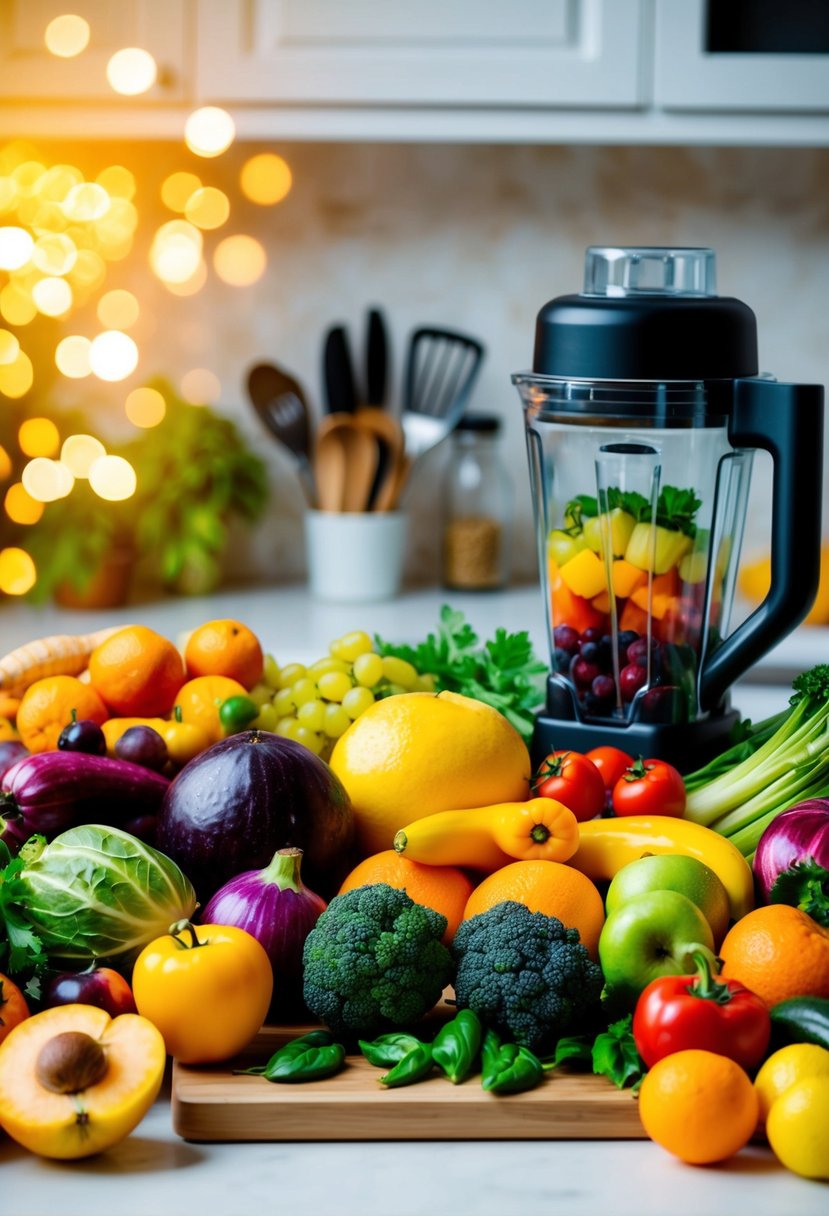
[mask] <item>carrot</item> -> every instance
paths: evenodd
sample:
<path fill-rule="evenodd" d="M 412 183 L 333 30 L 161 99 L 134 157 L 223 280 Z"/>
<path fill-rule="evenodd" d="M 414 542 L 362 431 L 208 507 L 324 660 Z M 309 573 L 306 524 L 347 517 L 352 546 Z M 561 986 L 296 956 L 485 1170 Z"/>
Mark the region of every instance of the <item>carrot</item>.
<path fill-rule="evenodd" d="M 119 625 L 80 635 L 53 635 L 31 641 L 15 649 L 0 659 L 0 692 L 18 698 L 35 681 L 51 675 L 78 675 L 86 669 L 90 654 L 104 640 L 125 626 Z"/>

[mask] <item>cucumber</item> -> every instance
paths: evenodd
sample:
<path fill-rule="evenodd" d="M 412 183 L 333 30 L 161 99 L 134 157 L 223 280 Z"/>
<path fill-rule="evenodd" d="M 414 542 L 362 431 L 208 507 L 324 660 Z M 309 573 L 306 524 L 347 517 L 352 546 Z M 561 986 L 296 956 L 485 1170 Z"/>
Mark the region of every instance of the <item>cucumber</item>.
<path fill-rule="evenodd" d="M 773 1041 L 777 1046 L 803 1042 L 816 1044 L 829 1050 L 829 999 L 805 996 L 787 999 L 772 1007 L 770 1011 Z"/>

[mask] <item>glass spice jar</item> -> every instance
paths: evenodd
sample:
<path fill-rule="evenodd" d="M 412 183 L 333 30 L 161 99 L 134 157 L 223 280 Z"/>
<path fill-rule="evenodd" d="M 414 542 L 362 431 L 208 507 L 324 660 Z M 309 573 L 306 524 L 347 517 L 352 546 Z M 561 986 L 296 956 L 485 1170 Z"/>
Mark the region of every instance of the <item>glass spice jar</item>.
<path fill-rule="evenodd" d="M 463 591 L 493 590 L 505 587 L 509 573 L 509 528 L 511 512 L 511 483 L 500 456 L 498 440 L 502 422 L 496 415 L 471 413 L 463 416 L 452 434 L 452 450 L 444 484 L 444 519 L 442 565 L 442 582 L 447 589 Z"/>

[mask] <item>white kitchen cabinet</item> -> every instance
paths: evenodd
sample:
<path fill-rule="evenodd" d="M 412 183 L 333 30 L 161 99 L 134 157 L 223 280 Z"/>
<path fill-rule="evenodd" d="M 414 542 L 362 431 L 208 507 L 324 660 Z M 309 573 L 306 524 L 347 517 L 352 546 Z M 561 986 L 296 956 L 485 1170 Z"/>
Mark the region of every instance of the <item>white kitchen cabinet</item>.
<path fill-rule="evenodd" d="M 89 101 L 105 101 L 132 107 L 152 101 L 180 101 L 190 92 L 188 57 L 185 25 L 187 0 L 0 0 L 0 99 L 4 102 L 22 101 L 57 102 L 62 106 Z M 139 47 L 153 54 L 158 68 L 158 82 L 140 99 L 122 97 L 113 91 L 106 78 L 106 64 L 115 52 L 126 47 Z M 50 20 L 69 12 L 87 20 L 91 33 L 89 45 L 81 54 L 71 58 L 59 58 L 48 51 L 43 37 Z M 63 130 L 63 114 L 52 115 L 55 135 Z"/>
<path fill-rule="evenodd" d="M 829 113 L 829 53 L 755 53 L 743 51 L 724 52 L 711 48 L 707 32 L 709 3 L 723 0 L 656 0 L 654 99 L 655 104 L 668 110 L 815 113 Z M 788 19 L 786 3 L 779 3 L 779 22 L 784 28 Z M 810 0 L 818 8 L 827 0 Z"/>
<path fill-rule="evenodd" d="M 640 57 L 642 0 L 466 0 L 348 0 L 198 0 L 197 89 L 200 97 L 218 102 L 358 106 L 636 107 L 642 103 Z"/>

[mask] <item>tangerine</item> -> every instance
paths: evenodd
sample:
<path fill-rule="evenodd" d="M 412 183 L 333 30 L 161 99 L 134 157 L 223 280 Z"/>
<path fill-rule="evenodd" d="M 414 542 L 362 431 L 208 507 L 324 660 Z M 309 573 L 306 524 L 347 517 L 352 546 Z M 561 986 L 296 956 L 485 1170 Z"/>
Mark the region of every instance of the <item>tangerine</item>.
<path fill-rule="evenodd" d="M 172 708 L 176 695 L 186 678 L 183 660 L 174 644 L 154 630 L 142 625 L 131 625 L 113 634 L 94 649 L 89 660 L 89 677 L 92 685 L 115 716 L 153 717 L 166 715 Z"/>
<path fill-rule="evenodd" d="M 719 953 L 723 960 L 722 975 L 738 981 L 762 998 L 770 1007 L 786 999 L 797 996 L 813 996 L 829 998 L 829 932 L 803 911 L 787 904 L 771 904 L 754 909 L 736 922 L 723 940 Z"/>
<path fill-rule="evenodd" d="M 643 1127 L 650 1139 L 689 1164 L 704 1165 L 726 1160 L 746 1145 L 755 1131 L 758 1117 L 758 1096 L 747 1073 L 734 1060 L 709 1051 L 692 1049 L 673 1053 L 660 1060 L 646 1073 L 639 1091 L 639 1113 Z"/>
<path fill-rule="evenodd" d="M 351 724 L 334 746 L 329 765 L 345 787 L 352 802 L 360 852 L 363 857 L 389 849 L 397 831 L 417 819 L 436 812 L 524 800 L 529 796 L 531 769 L 530 755 L 518 731 L 496 709 L 475 699 L 446 691 L 401 693 L 375 702 Z"/>
<path fill-rule="evenodd" d="M 92 720 L 100 725 L 110 716 L 107 707 L 95 688 L 73 676 L 55 675 L 42 678 L 30 685 L 23 695 L 17 715 L 17 728 L 21 741 L 30 752 L 35 753 L 56 749 L 58 738 L 63 728 L 71 723 L 74 715 L 79 720 Z"/>
<path fill-rule="evenodd" d="M 259 640 L 249 627 L 233 619 L 216 619 L 204 623 L 191 633 L 185 645 L 184 658 L 188 676 L 221 675 L 238 681 L 248 692 L 262 678 L 264 667 L 264 657 Z"/>
<path fill-rule="evenodd" d="M 582 943 L 594 961 L 598 956 L 598 941 L 605 919 L 603 900 L 594 883 L 577 869 L 563 863 L 543 860 L 521 860 L 504 866 L 482 880 L 471 893 L 464 911 L 464 921 L 504 901 L 514 901 L 524 904 L 531 911 L 557 918 L 565 927 L 578 929 Z"/>
<path fill-rule="evenodd" d="M 225 734 L 219 714 L 222 703 L 230 697 L 247 695 L 247 690 L 237 681 L 228 677 L 219 675 L 208 675 L 196 677 L 187 681 L 181 686 L 175 699 L 174 712 L 181 722 L 201 728 L 209 738 L 211 743 L 219 741 Z"/>
<path fill-rule="evenodd" d="M 463 917 L 465 906 L 475 884 L 463 870 L 450 866 L 429 865 L 411 860 L 391 849 L 366 857 L 346 876 L 340 888 L 340 894 L 368 884 L 383 883 L 405 891 L 417 903 L 429 907 L 445 916 L 448 923 L 443 938 L 445 945 L 450 943 Z"/>

